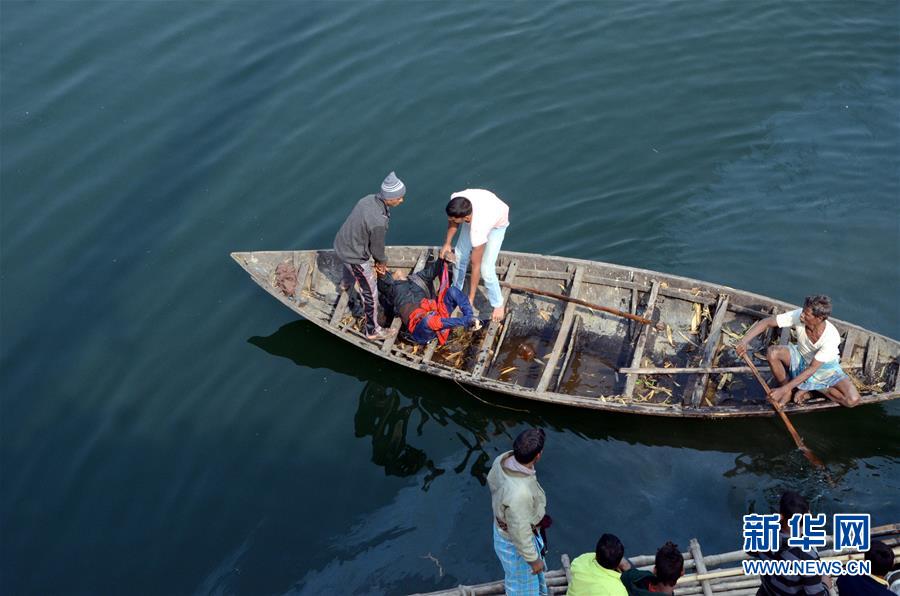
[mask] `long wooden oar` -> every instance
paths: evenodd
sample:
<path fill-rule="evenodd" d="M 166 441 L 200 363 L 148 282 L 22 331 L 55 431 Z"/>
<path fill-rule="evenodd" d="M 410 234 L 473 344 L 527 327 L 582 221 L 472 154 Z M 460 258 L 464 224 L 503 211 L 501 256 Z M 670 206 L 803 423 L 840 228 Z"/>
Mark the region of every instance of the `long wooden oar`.
<path fill-rule="evenodd" d="M 602 311 L 639 322 L 643 324 L 652 325 L 653 321 L 649 319 L 608 307 L 595 304 L 565 295 L 529 287 L 520 286 L 505 282 L 500 282 L 501 285 L 515 291 L 524 292 L 550 297 L 584 306 L 594 310 Z"/>
<path fill-rule="evenodd" d="M 808 448 L 791 422 L 780 406 L 770 398 L 772 391 L 759 372 L 749 355 L 745 353 L 741 356 L 751 370 L 753 374 L 765 391 L 769 402 L 782 419 L 793 439 L 797 447 L 811 463 L 820 468 L 825 469 L 824 463 Z"/>

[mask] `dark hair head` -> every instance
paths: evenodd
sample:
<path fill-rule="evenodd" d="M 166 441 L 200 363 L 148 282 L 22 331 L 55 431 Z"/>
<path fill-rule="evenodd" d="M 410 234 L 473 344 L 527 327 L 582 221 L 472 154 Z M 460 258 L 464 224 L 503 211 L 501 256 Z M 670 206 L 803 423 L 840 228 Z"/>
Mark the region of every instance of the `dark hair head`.
<path fill-rule="evenodd" d="M 532 462 L 543 449 L 545 437 L 545 432 L 539 428 L 537 429 L 528 429 L 519 434 L 514 441 L 513 446 L 514 456 L 517 461 L 522 464 L 527 464 Z"/>
<path fill-rule="evenodd" d="M 804 303 L 804 309 L 809 309 L 813 315 L 817 317 L 826 318 L 830 316 L 832 311 L 832 306 L 831 299 L 825 295 L 812 295 L 806 297 Z"/>
<path fill-rule="evenodd" d="M 865 555 L 865 560 L 871 561 L 871 571 L 874 576 L 884 577 L 893 567 L 894 556 L 891 547 L 879 540 L 872 540 L 869 551 Z"/>
<path fill-rule="evenodd" d="M 622 559 L 624 554 L 624 547 L 619 538 L 611 534 L 603 534 L 597 542 L 595 553 L 597 562 L 606 569 L 615 570 L 618 566 Z"/>
<path fill-rule="evenodd" d="M 446 207 L 447 217 L 456 218 L 466 217 L 472 214 L 472 204 L 468 198 L 461 196 L 456 196 L 451 198 Z"/>
<path fill-rule="evenodd" d="M 659 583 L 669 586 L 674 586 L 682 573 L 684 565 L 684 559 L 677 546 L 671 542 L 666 542 L 657 552 L 655 558 L 655 574 Z"/>
<path fill-rule="evenodd" d="M 786 491 L 781 498 L 779 508 L 779 512 L 784 520 L 790 519 L 795 514 L 801 514 L 810 513 L 809 505 L 805 498 L 798 493 L 793 491 Z"/>

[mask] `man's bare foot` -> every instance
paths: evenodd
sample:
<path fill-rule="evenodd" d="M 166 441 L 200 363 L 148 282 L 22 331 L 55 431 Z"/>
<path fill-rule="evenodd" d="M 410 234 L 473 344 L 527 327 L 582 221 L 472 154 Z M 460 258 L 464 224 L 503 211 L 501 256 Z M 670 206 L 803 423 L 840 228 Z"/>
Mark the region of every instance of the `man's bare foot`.
<path fill-rule="evenodd" d="M 811 396 L 810 391 L 799 390 L 794 394 L 793 401 L 798 405 L 803 405 Z"/>
<path fill-rule="evenodd" d="M 500 306 L 493 309 L 492 316 L 492 321 L 498 322 L 502 321 L 505 316 L 505 306 Z"/>

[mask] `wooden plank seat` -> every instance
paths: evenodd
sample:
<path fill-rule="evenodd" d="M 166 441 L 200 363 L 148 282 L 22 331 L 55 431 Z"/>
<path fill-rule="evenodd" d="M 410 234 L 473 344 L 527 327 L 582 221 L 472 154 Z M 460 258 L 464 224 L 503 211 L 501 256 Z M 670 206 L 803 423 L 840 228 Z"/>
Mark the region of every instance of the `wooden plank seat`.
<path fill-rule="evenodd" d="M 637 341 L 632 359 L 631 368 L 640 368 L 641 362 L 650 330 L 647 325 L 641 325 L 637 331 Z M 657 298 L 659 294 L 660 284 L 655 279 L 652 283 L 649 297 L 644 311 L 642 316 L 646 318 L 652 319 L 653 312 Z M 626 382 L 623 395 L 628 398 L 632 397 L 634 392 L 638 375 L 634 374 L 628 374 L 626 378 Z"/>
<path fill-rule="evenodd" d="M 471 373 L 473 377 L 479 377 L 483 376 L 488 364 L 488 360 L 489 354 L 501 323 L 492 320 L 482 339 L 482 342 L 477 355 L 475 359 L 475 363 Z M 504 277 L 504 281 L 512 284 L 515 280 L 518 265 L 517 261 L 511 261 Z M 508 299 L 511 289 L 507 287 L 502 290 L 503 300 L 505 305 L 509 307 Z M 509 312 L 507 312 L 507 317 L 509 316 Z"/>
<path fill-rule="evenodd" d="M 710 328 L 709 333 L 704 344 L 702 357 L 699 366 L 701 368 L 711 367 L 718 351 L 721 337 L 723 324 L 728 308 L 729 296 L 724 294 L 720 294 L 718 303 Z M 707 389 L 707 385 L 710 377 L 710 373 L 701 373 L 693 389 L 690 402 L 692 407 L 698 408 Z"/>
<path fill-rule="evenodd" d="M 570 339 L 571 332 L 574 327 L 574 316 L 577 305 L 569 302 L 566 306 L 553 348 L 547 359 L 546 364 L 536 388 L 536 392 L 546 392 L 562 353 L 563 348 Z M 584 273 L 584 269 L 576 266 L 568 294 L 569 298 L 577 298 Z"/>

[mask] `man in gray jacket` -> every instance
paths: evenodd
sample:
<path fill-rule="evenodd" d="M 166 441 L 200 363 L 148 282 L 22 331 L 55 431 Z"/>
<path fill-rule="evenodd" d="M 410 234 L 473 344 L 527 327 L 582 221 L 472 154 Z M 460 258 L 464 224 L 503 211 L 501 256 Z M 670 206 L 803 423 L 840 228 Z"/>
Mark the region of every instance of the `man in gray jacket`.
<path fill-rule="evenodd" d="M 376 311 L 378 302 L 377 275 L 386 273 L 387 259 L 385 252 L 385 238 L 390 218 L 390 209 L 401 204 L 406 193 L 406 186 L 392 171 L 384 180 L 378 193 L 366 196 L 359 200 L 335 237 L 334 250 L 344 265 L 341 286 L 342 291 L 350 291 L 355 283 L 359 285 L 363 306 L 364 331 L 369 340 L 385 339 L 390 333 L 379 325 Z"/>
<path fill-rule="evenodd" d="M 544 542 L 538 528 L 549 526 L 549 519 L 546 515 L 546 496 L 536 477 L 535 464 L 540 460 L 543 449 L 545 434 L 542 429 L 528 429 L 519 434 L 513 444 L 513 450 L 503 453 L 495 459 L 487 478 L 491 493 L 494 518 L 493 531 L 494 549 L 504 569 L 504 584 L 507 595 L 513 596 L 523 594 L 547 594 L 547 586 L 543 571 L 545 566 L 542 553 Z"/>

